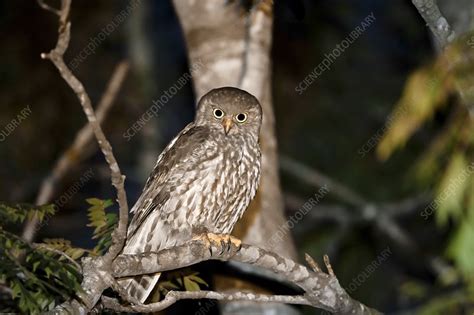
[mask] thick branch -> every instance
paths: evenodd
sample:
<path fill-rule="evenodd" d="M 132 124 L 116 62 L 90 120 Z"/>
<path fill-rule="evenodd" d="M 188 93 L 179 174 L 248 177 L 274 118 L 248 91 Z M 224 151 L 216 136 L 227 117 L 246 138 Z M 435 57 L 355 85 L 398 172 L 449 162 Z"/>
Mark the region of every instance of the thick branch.
<path fill-rule="evenodd" d="M 113 263 L 112 270 L 114 277 L 122 277 L 166 271 L 187 266 L 208 260 L 234 261 L 265 269 L 285 278 L 288 282 L 293 283 L 304 291 L 304 295 L 293 300 L 289 297 L 286 303 L 305 304 L 324 309 L 339 314 L 376 314 L 377 312 L 352 299 L 340 285 L 335 276 L 318 271 L 312 271 L 306 267 L 291 260 L 280 256 L 272 252 L 251 245 L 243 244 L 239 251 L 232 250 L 228 251 L 211 243 L 210 251 L 207 243 L 201 240 L 193 240 L 183 245 L 158 252 L 135 255 L 119 255 Z M 245 293 L 240 298 L 245 299 Z M 220 295 L 221 299 L 226 295 Z M 160 307 L 158 303 L 155 307 Z M 330 266 L 327 261 L 326 265 Z"/>

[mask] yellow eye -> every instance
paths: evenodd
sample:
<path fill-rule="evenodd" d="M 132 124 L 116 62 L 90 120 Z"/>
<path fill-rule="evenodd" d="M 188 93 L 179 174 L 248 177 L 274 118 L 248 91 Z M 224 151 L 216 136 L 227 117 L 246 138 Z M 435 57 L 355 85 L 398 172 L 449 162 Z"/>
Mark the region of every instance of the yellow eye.
<path fill-rule="evenodd" d="M 246 121 L 247 119 L 247 114 L 243 113 L 241 113 L 237 115 L 236 118 L 237 122 L 242 123 Z"/>
<path fill-rule="evenodd" d="M 215 118 L 218 118 L 219 119 L 223 117 L 224 116 L 224 112 L 222 110 L 218 109 L 214 109 L 213 113 Z"/>

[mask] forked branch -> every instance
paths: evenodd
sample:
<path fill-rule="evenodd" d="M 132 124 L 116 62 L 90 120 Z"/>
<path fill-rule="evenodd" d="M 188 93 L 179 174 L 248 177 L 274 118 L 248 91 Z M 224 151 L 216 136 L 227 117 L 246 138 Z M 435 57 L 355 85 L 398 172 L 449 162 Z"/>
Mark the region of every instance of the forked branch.
<path fill-rule="evenodd" d="M 48 53 L 41 53 L 42 59 L 49 59 L 56 67 L 59 71 L 62 77 L 75 93 L 92 128 L 99 146 L 110 168 L 112 185 L 116 188 L 119 207 L 119 223 L 117 228 L 114 232 L 112 240 L 112 245 L 107 253 L 103 257 L 105 262 L 110 264 L 112 260 L 116 257 L 121 250 L 125 241 L 128 219 L 128 210 L 127 199 L 124 187 L 124 176 L 122 175 L 118 164 L 113 153 L 112 148 L 103 131 L 98 121 L 89 97 L 83 85 L 71 71 L 64 61 L 64 54 L 69 46 L 71 23 L 69 19 L 71 0 L 61 0 L 61 9 L 53 9 L 41 0 L 37 0 L 41 7 L 46 8 L 59 16 L 59 31 L 58 40 L 55 48 Z"/>

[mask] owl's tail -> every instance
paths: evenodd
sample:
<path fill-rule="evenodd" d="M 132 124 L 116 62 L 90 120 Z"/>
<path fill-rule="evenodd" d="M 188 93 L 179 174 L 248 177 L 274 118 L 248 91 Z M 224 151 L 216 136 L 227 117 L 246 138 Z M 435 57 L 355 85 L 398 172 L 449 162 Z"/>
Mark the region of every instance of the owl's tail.
<path fill-rule="evenodd" d="M 129 279 L 118 280 L 118 283 L 127 291 L 129 295 L 138 300 L 142 303 L 144 303 L 155 287 L 160 277 L 161 273 L 158 273 L 150 275 L 139 276 Z"/>

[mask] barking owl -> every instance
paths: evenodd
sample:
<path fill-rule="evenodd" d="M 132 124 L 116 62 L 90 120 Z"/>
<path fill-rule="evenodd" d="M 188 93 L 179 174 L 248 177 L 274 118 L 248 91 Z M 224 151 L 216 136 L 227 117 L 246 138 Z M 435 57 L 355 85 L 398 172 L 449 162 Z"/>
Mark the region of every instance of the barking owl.
<path fill-rule="evenodd" d="M 262 119 L 262 109 L 257 99 L 245 91 L 231 87 L 213 89 L 202 97 L 198 105 L 195 119 L 180 132 L 161 153 L 139 199 L 131 210 L 133 216 L 127 234 L 127 240 L 122 254 L 134 254 L 160 250 L 180 245 L 190 240 L 199 233 L 230 234 L 237 220 L 241 217 L 256 193 L 260 176 L 261 153 L 259 146 L 259 135 Z M 159 279 L 160 274 L 151 274 L 118 281 L 134 299 L 144 303 Z"/>

